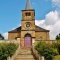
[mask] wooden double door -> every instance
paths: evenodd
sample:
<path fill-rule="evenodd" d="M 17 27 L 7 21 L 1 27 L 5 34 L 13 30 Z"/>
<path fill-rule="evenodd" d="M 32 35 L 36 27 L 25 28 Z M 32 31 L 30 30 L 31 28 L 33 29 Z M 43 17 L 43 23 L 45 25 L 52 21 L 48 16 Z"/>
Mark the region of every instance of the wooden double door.
<path fill-rule="evenodd" d="M 24 38 L 24 46 L 27 47 L 31 47 L 32 45 L 32 38 L 30 34 L 26 34 Z"/>

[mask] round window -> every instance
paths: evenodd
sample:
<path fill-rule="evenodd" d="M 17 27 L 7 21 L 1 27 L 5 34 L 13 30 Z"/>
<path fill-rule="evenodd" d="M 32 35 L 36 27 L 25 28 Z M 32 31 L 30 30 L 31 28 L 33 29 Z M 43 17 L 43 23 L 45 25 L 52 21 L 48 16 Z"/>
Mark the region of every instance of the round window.
<path fill-rule="evenodd" d="M 43 40 L 43 38 L 44 37 L 40 36 L 40 40 Z"/>

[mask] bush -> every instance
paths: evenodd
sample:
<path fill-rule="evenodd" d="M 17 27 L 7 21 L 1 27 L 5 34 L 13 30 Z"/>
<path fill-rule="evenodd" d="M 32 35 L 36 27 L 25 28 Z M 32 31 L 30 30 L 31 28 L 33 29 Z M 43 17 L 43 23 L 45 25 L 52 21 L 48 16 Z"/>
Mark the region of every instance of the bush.
<path fill-rule="evenodd" d="M 54 56 L 53 60 L 60 60 L 60 55 L 56 55 L 58 56 Z"/>
<path fill-rule="evenodd" d="M 18 46 L 16 44 L 10 43 L 7 45 L 8 56 L 9 55 L 11 58 L 12 54 L 13 56 Z"/>
<path fill-rule="evenodd" d="M 7 60 L 7 57 L 11 56 L 10 57 L 15 53 L 15 52 L 18 46 L 19 45 L 17 45 L 13 43 L 3 43 L 1 44 L 0 45 L 0 60 Z"/>
<path fill-rule="evenodd" d="M 59 53 L 53 48 L 52 49 L 52 45 L 51 44 L 47 44 L 44 42 L 39 42 L 35 47 L 37 51 L 38 51 L 40 55 L 44 56 L 46 60 L 52 60 L 53 57 Z"/>
<path fill-rule="evenodd" d="M 54 49 L 55 47 L 60 55 L 60 41 L 55 42 L 57 43 L 53 43 L 53 47 Z"/>
<path fill-rule="evenodd" d="M 5 44 L 2 45 L 1 43 L 0 48 L 0 60 L 6 60 L 8 56 L 8 52 Z"/>

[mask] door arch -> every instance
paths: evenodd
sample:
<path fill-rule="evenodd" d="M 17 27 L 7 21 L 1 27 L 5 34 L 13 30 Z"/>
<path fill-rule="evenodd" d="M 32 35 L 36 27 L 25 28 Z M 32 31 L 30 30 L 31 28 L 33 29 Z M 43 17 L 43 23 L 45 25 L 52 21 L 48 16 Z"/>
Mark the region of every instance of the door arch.
<path fill-rule="evenodd" d="M 29 47 L 32 45 L 32 38 L 30 34 L 28 32 L 24 37 L 24 46 Z"/>

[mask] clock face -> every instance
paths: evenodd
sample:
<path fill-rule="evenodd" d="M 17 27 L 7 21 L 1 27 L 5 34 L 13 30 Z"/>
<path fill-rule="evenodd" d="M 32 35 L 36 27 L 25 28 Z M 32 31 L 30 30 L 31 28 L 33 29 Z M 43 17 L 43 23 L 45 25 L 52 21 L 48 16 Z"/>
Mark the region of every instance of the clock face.
<path fill-rule="evenodd" d="M 27 22 L 26 27 L 29 28 L 30 26 L 29 22 L 28 24 Z"/>

